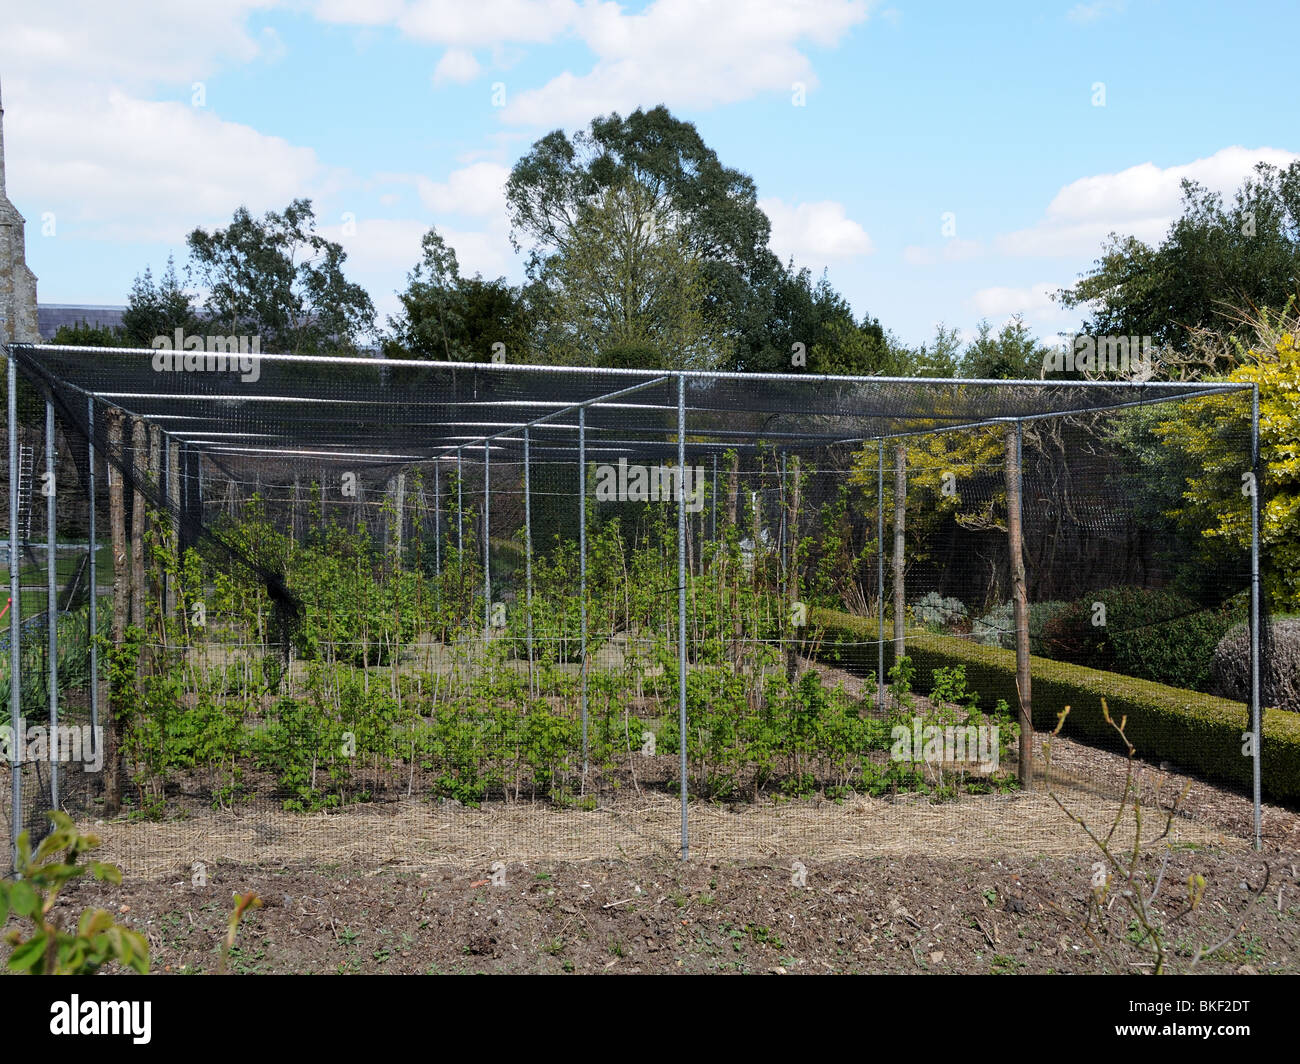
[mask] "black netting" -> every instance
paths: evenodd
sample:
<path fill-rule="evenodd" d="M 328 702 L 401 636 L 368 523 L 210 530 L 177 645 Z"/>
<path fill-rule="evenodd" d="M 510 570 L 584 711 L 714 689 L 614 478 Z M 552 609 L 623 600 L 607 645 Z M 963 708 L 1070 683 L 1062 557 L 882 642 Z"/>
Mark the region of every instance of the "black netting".
<path fill-rule="evenodd" d="M 1151 763 L 1231 791 L 1250 787 L 1253 762 L 1238 750 L 1250 725 L 1238 662 L 1219 660 L 1232 633 L 1250 630 L 1251 393 L 1229 384 L 940 381 L 655 372 L 268 356 L 210 356 L 173 369 L 151 351 L 15 346 L 17 368 L 55 406 L 66 473 L 57 479 L 62 625 L 72 626 L 95 594 L 104 633 L 113 626 L 113 577 L 131 579 L 132 558 L 111 558 L 110 478 L 120 477 L 125 537 L 143 527 L 144 582 L 126 605 L 128 680 L 109 690 L 110 639 L 100 659 L 98 705 L 119 707 L 123 808 L 150 817 L 258 812 L 274 832 L 302 812 L 339 812 L 380 850 L 394 834 L 366 816 L 410 817 L 413 849 L 475 838 L 543 853 L 583 837 L 587 853 L 672 851 L 681 774 L 679 592 L 686 587 L 686 776 L 693 849 L 746 853 L 787 846 L 875 845 L 893 829 L 808 813 L 821 802 L 953 802 L 949 830 L 1012 840 L 1037 830 L 1008 811 L 1019 793 L 1013 578 L 1008 549 L 1007 446 L 1018 451 L 1035 730 L 1050 731 L 1064 705 L 1073 703 L 1055 770 L 1081 802 L 1122 794 L 1118 738 L 1100 723 L 1100 699 L 1241 716 L 1213 729 L 1165 727 L 1135 710 L 1132 736 Z M 995 763 L 898 757 L 897 728 L 1002 727 Z M 76 811 L 114 811 L 100 771 L 66 772 L 59 799 Z M 23 674 L 40 675 L 43 598 L 21 596 Z M 62 719 L 88 723 L 90 678 L 69 660 Z M 24 763 L 25 822 L 51 801 L 47 765 Z M 95 452 L 98 575 L 93 588 L 86 573 L 90 442 Z M 19 538 L 26 572 L 44 564 L 43 506 Z M 24 717 L 43 714 L 42 692 L 23 684 Z M 902 612 L 896 610 L 896 556 L 902 558 Z M 20 441 L 39 441 L 39 426 L 19 425 Z M 896 620 L 909 662 L 896 662 Z"/>

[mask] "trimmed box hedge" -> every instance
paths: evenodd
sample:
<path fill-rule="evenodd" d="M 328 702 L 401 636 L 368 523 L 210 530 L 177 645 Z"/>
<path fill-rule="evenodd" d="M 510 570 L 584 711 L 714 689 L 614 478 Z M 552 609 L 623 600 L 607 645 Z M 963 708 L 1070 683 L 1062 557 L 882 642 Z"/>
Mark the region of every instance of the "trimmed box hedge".
<path fill-rule="evenodd" d="M 1035 730 L 1048 733 L 1056 727 L 1059 712 L 1068 704 L 1071 708 L 1064 732 L 1114 743 L 1117 737 L 1102 715 L 1101 699 L 1105 697 L 1113 719 L 1127 717 L 1126 734 L 1140 757 L 1167 761 L 1215 780 L 1248 787 L 1252 779 L 1252 759 L 1243 755 L 1243 732 L 1250 730 L 1249 708 L 1245 704 L 1113 673 L 1031 656 L 1032 710 Z M 927 693 L 933 669 L 964 664 L 968 688 L 978 694 L 986 710 L 1000 698 L 1017 707 L 1014 651 L 980 645 L 960 638 L 913 630 L 906 638 L 907 652 L 916 668 L 916 688 Z M 1273 800 L 1300 799 L 1300 715 L 1266 708 L 1262 723 L 1262 791 Z M 874 670 L 877 665 L 877 630 L 874 620 L 823 609 L 812 610 L 809 625 L 823 635 L 816 652 L 820 660 L 859 671 Z M 893 664 L 892 638 L 885 645 L 886 670 Z"/>

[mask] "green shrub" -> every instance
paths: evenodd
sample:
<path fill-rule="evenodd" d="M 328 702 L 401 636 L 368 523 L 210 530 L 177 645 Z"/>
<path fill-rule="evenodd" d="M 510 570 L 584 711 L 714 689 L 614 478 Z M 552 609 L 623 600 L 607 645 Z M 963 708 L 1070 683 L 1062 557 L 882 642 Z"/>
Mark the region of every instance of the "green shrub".
<path fill-rule="evenodd" d="M 930 630 L 941 631 L 950 629 L 965 622 L 969 615 L 969 611 L 961 601 L 953 597 L 942 597 L 936 592 L 930 591 L 912 606 L 913 615 L 917 623 Z"/>
<path fill-rule="evenodd" d="M 975 639 L 983 645 L 1014 649 L 1015 645 L 1014 609 L 1012 602 L 1006 602 L 994 608 L 973 623 L 972 632 Z M 1069 607 L 1070 603 L 1055 601 L 1030 603 L 1029 625 L 1030 647 L 1032 653 L 1050 657 L 1054 657 L 1047 647 L 1044 636 L 1047 627 L 1057 615 Z"/>
<path fill-rule="evenodd" d="M 1207 693 L 1212 689 L 1211 668 L 1215 649 L 1235 618 L 1227 609 L 1205 609 L 1177 592 L 1132 588 L 1106 590 L 1085 596 L 1056 610 L 1044 626 L 1041 648 L 1047 657 Z M 1097 623 L 1103 615 L 1096 603 L 1104 605 L 1104 623 Z"/>

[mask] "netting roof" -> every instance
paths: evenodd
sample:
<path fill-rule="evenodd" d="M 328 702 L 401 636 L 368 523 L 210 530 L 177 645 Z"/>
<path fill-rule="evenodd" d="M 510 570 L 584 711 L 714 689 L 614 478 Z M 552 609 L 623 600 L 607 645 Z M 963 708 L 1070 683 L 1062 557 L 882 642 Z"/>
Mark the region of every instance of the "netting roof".
<path fill-rule="evenodd" d="M 558 457 L 577 455 L 580 409 L 589 457 L 677 452 L 679 381 L 684 385 L 686 448 L 692 457 L 775 445 L 791 451 L 1002 422 L 1111 410 L 1241 390 L 1249 385 L 1197 382 L 1062 381 L 1005 381 L 634 370 L 281 355 L 215 355 L 202 352 L 167 352 L 181 367 L 172 369 L 156 350 L 17 344 L 12 349 L 22 372 L 46 386 L 65 416 L 82 423 L 88 396 L 157 424 L 173 438 L 212 456 L 358 461 L 379 464 L 427 461 L 472 447 L 515 453 L 527 426 L 533 453 Z"/>

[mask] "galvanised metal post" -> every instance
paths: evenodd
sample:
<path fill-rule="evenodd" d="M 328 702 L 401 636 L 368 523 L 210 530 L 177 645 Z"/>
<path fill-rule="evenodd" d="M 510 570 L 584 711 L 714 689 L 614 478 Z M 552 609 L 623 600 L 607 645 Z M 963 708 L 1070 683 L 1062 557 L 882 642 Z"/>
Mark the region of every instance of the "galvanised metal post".
<path fill-rule="evenodd" d="M 51 809 L 59 809 L 59 720 L 57 652 L 58 623 L 56 539 L 57 528 L 56 509 L 56 466 L 54 408 L 51 400 L 47 398 L 45 434 L 46 448 L 46 474 L 43 489 L 46 496 L 47 522 L 47 606 L 49 730 Z"/>
<path fill-rule="evenodd" d="M 877 567 L 878 585 L 878 620 L 877 641 L 878 651 L 877 690 L 877 709 L 884 709 L 884 657 L 885 604 L 884 593 L 884 526 L 883 503 L 884 468 L 884 446 L 882 438 L 878 443 L 878 507 L 878 563 Z"/>
<path fill-rule="evenodd" d="M 21 727 L 21 604 L 19 570 L 20 564 L 18 534 L 19 467 L 17 433 L 17 374 L 15 357 L 10 350 L 7 362 L 7 399 L 9 502 L 10 652 L 10 722 L 13 738 L 9 744 L 9 756 L 11 776 L 11 868 L 17 873 L 17 839 L 21 829 L 22 813 L 22 790 L 21 767 L 18 757 L 18 732 Z"/>
<path fill-rule="evenodd" d="M 1255 850 L 1262 850 L 1261 772 L 1262 744 L 1260 645 L 1260 549 L 1259 526 L 1260 511 L 1259 412 L 1259 386 L 1256 382 L 1252 387 L 1251 466 L 1254 483 L 1251 495 L 1251 585 L 1250 598 L 1251 714 L 1253 745 L 1253 776 L 1252 785 Z"/>
<path fill-rule="evenodd" d="M 483 553 L 485 604 L 485 639 L 491 630 L 490 542 L 490 444 L 484 442 L 484 498 L 483 521 Z"/>
<path fill-rule="evenodd" d="M 462 463 L 462 450 L 458 446 L 457 451 L 457 540 L 458 566 L 463 562 L 463 486 Z M 463 579 L 463 570 L 461 576 L 457 579 Z"/>
<path fill-rule="evenodd" d="M 435 461 L 433 468 L 434 478 L 434 513 L 435 551 L 435 576 L 440 578 L 441 572 L 441 504 L 440 481 L 440 461 Z"/>
<path fill-rule="evenodd" d="M 681 835 L 681 860 L 688 860 L 689 842 L 687 806 L 688 798 L 687 773 L 686 710 L 687 675 L 686 630 L 686 505 L 684 485 L 685 455 L 685 377 L 679 372 L 677 376 L 678 394 L 678 581 L 678 609 L 679 725 Z"/>
<path fill-rule="evenodd" d="M 533 593 L 532 580 L 531 498 L 530 471 L 530 438 L 529 431 L 526 426 L 523 430 L 523 472 L 526 599 L 527 648 L 529 667 L 529 683 L 530 695 L 534 693 L 533 689 L 534 677 L 534 636 L 532 602 Z"/>
<path fill-rule="evenodd" d="M 98 696 L 98 649 L 96 640 L 97 630 L 97 549 L 95 493 L 94 399 L 88 396 L 87 407 L 88 475 L 87 479 L 88 513 L 89 586 L 90 592 L 88 608 L 90 689 L 91 738 L 92 750 L 97 750 L 99 745 Z"/>
<path fill-rule="evenodd" d="M 579 443 L 578 456 L 579 488 L 578 493 L 579 509 L 580 557 L 580 623 L 581 657 L 581 717 L 584 790 L 588 767 L 588 719 L 587 616 L 586 555 L 586 486 L 585 453 L 585 406 L 579 409 Z"/>

